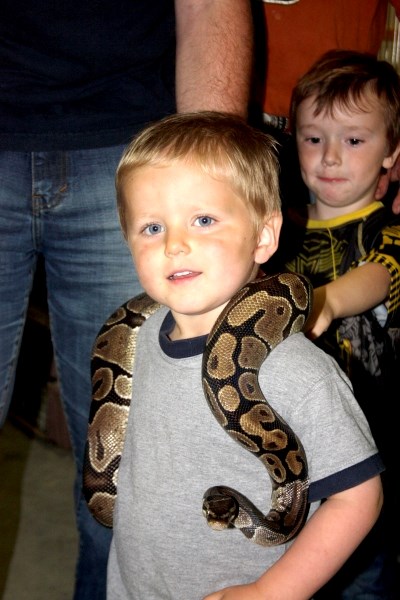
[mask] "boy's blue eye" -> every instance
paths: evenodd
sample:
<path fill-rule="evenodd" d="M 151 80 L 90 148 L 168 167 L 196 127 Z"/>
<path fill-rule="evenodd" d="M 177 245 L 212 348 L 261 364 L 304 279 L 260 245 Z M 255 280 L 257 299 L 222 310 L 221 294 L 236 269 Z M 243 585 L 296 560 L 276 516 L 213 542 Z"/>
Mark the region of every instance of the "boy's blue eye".
<path fill-rule="evenodd" d="M 146 235 L 154 235 L 158 234 L 163 231 L 163 227 L 159 224 L 155 223 L 152 223 L 144 228 L 143 231 Z"/>
<path fill-rule="evenodd" d="M 201 227 L 205 227 L 211 225 L 214 221 L 214 219 L 210 217 L 206 216 L 202 216 L 197 218 L 196 217 L 195 223 L 196 223 Z"/>

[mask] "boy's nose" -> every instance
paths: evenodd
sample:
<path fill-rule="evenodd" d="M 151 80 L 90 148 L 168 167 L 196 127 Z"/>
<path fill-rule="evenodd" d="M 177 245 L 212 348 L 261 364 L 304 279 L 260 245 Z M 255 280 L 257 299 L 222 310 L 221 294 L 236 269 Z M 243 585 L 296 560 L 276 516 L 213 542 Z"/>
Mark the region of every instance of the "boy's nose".
<path fill-rule="evenodd" d="M 332 143 L 326 145 L 323 152 L 322 161 L 324 165 L 328 166 L 332 166 L 336 164 L 340 163 L 340 153 L 339 149 L 336 144 Z"/>
<path fill-rule="evenodd" d="M 177 255 L 181 253 L 187 253 L 189 248 L 187 237 L 181 232 L 175 232 L 167 234 L 167 236 L 165 248 L 165 252 L 166 256 L 173 256 Z"/>

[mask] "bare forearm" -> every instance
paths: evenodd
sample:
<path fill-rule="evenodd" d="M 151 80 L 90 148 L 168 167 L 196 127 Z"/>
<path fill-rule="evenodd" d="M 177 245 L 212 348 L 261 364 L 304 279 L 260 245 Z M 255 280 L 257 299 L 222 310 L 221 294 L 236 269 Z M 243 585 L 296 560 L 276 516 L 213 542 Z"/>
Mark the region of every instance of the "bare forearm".
<path fill-rule="evenodd" d="M 360 314 L 384 302 L 388 295 L 390 284 L 390 274 L 385 266 L 375 263 L 367 263 L 346 273 L 336 280 L 314 290 L 314 302 L 312 314 L 307 324 L 308 335 L 313 339 L 322 334 L 329 326 L 334 319 L 346 317 Z"/>
<path fill-rule="evenodd" d="M 253 51 L 253 41 L 252 18 L 249 0 L 176 0 L 177 44 L 176 87 L 177 108 L 180 113 L 199 110 L 214 110 L 231 112 L 246 117 L 249 98 Z"/>
<path fill-rule="evenodd" d="M 384 301 L 388 295 L 390 282 L 390 275 L 387 269 L 382 265 L 374 263 L 369 263 L 361 266 L 348 272 L 341 277 L 327 285 L 327 289 L 328 299 L 334 311 L 334 318 L 340 318 L 359 314 L 378 305 Z"/>
<path fill-rule="evenodd" d="M 360 543 L 372 527 L 379 515 L 383 499 L 380 477 L 378 476 L 351 489 L 331 497 L 317 510 L 304 527 L 288 551 L 267 571 L 254 583 L 226 588 L 208 596 L 203 600 L 277 600 L 287 599 L 294 600 L 307 600 L 336 573 Z"/>
<path fill-rule="evenodd" d="M 284 584 L 286 588 L 284 597 L 300 600 L 309 598 L 328 581 L 336 573 L 365 537 L 379 516 L 383 498 L 381 488 L 380 478 L 376 477 L 345 493 L 351 494 L 351 503 L 342 493 L 330 498 L 316 511 L 288 551 L 264 576 L 264 581 L 260 580 L 260 584 L 267 585 L 269 599 L 281 598 L 280 589 Z M 369 499 L 365 504 L 362 495 L 367 492 Z M 276 595 L 271 595 L 271 583 Z M 288 573 L 292 573 L 293 577 L 288 578 Z M 359 494 L 360 501 L 356 500 Z"/>

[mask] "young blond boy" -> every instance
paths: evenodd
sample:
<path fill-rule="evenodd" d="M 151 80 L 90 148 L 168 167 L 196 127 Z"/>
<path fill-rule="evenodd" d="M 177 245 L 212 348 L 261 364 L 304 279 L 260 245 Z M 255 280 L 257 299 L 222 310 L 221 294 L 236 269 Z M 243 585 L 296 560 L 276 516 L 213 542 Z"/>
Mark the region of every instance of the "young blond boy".
<path fill-rule="evenodd" d="M 108 568 L 108 600 L 245 600 L 278 599 L 305 600 L 330 579 L 365 536 L 378 518 L 382 501 L 380 474 L 382 465 L 366 421 L 353 396 L 349 382 L 333 360 L 300 333 L 289 336 L 270 353 L 260 369 L 259 380 L 265 397 L 300 437 L 307 455 L 310 480 L 308 521 L 291 544 L 265 547 L 252 543 L 239 530 L 213 531 L 202 516 L 202 496 L 209 486 L 222 483 L 243 491 L 258 506 L 267 509 L 272 485 L 261 462 L 227 435 L 216 421 L 205 400 L 201 384 L 201 360 L 208 332 L 234 293 L 257 276 L 260 264 L 267 262 L 277 248 L 281 224 L 276 157 L 272 139 L 233 116 L 215 113 L 174 115 L 147 127 L 128 147 L 117 170 L 116 183 L 121 222 L 143 289 L 163 306 L 142 325 L 138 335 L 133 378 L 133 394 L 119 475 L 112 544 Z"/>

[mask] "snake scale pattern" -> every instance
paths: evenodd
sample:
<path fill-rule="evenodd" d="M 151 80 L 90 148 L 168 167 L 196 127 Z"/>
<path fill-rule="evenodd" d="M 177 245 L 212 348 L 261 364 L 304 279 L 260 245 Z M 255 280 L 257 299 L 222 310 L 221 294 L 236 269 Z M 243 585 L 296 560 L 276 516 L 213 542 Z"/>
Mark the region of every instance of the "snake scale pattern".
<path fill-rule="evenodd" d="M 286 337 L 303 329 L 311 308 L 312 289 L 307 278 L 297 274 L 287 272 L 254 280 L 238 291 L 222 312 L 207 339 L 201 374 L 205 396 L 214 416 L 225 431 L 238 443 L 257 457 L 265 467 L 272 483 L 271 507 L 266 516 L 237 490 L 220 485 L 206 491 L 203 498 L 203 513 L 209 526 L 215 529 L 238 528 L 250 540 L 263 546 L 282 544 L 294 537 L 304 524 L 308 510 L 308 472 L 305 451 L 298 437 L 264 397 L 258 383 L 258 372 L 270 351 Z M 96 519 L 105 526 L 112 527 L 114 506 L 117 493 L 118 470 L 123 446 L 131 399 L 133 364 L 138 330 L 143 322 L 161 307 L 144 293 L 127 302 L 111 315 L 100 331 L 95 341 L 92 358 L 92 400 L 84 462 L 83 491 L 90 510 Z"/>

